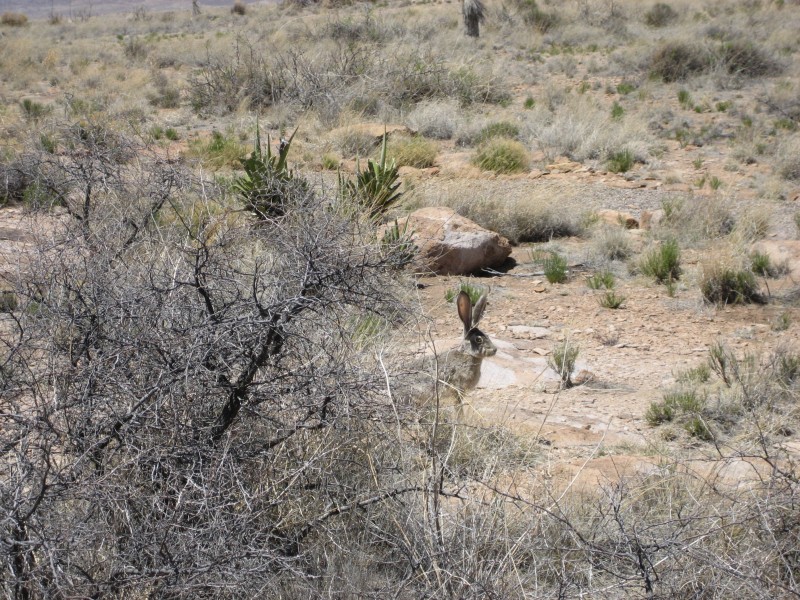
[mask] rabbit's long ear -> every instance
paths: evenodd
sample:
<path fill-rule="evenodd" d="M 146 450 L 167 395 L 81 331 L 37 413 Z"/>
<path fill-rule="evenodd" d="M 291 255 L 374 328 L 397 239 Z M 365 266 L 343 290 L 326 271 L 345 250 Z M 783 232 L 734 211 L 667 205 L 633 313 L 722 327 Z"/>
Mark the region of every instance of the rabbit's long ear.
<path fill-rule="evenodd" d="M 461 291 L 458 296 L 456 301 L 458 314 L 464 326 L 464 332 L 465 338 L 472 327 L 472 305 L 469 296 L 466 292 Z"/>
<path fill-rule="evenodd" d="M 487 303 L 488 295 L 485 291 L 480 297 L 476 303 L 472 310 L 472 316 L 471 327 L 476 327 L 481 319 Z"/>

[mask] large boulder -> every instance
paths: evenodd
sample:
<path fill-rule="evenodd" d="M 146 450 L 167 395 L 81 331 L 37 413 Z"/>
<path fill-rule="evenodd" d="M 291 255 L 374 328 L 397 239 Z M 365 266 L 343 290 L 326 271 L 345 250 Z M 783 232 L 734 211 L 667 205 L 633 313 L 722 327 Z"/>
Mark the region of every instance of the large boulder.
<path fill-rule="evenodd" d="M 496 233 L 483 228 L 449 208 L 441 207 L 428 207 L 416 211 L 407 217 L 398 221 L 401 231 L 407 222 L 414 242 L 419 250 L 417 266 L 424 270 L 443 275 L 457 275 L 475 273 L 484 268 L 496 268 L 503 264 L 511 253 L 511 246 L 508 240 Z"/>

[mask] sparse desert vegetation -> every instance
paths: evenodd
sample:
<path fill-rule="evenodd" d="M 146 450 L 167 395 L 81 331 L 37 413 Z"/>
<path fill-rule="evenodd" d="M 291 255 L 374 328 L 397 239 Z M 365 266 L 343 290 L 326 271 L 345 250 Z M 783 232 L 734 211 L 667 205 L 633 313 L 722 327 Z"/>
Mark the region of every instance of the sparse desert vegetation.
<path fill-rule="evenodd" d="M 128 12 L 98 12 L 81 0 L 61 4 L 8 2 L 0 26 L 0 588 L 7 598 L 786 598 L 800 596 L 800 207 L 800 6 L 796 0 L 689 2 L 571 0 L 367 3 L 305 1 L 192 3 L 168 11 L 147 0 Z M 468 273 L 436 275 L 424 260 L 451 254 L 429 242 L 452 221 L 460 223 L 448 238 L 490 237 L 509 259 Z M 463 385 L 451 383 L 454 356 L 473 356 Z M 437 213 L 448 219 L 434 227 L 411 217 Z M 479 347 L 490 338 L 498 349 L 484 359 Z"/>

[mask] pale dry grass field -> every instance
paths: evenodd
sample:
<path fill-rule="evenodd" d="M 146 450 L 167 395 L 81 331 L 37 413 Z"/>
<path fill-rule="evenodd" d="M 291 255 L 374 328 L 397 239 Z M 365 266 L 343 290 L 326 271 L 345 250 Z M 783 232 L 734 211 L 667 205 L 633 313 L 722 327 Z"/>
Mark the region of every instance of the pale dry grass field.
<path fill-rule="evenodd" d="M 109 512 L 94 516 L 80 494 L 58 503 L 59 484 L 72 491 L 67 475 L 41 490 L 46 502 L 18 503 L 19 491 L 36 488 L 8 458 L 1 467 L 11 484 L 2 490 L 5 519 L 0 581 L 6 596 L 437 598 L 787 598 L 800 596 L 800 514 L 797 464 L 800 444 L 800 13 L 798 0 L 637 1 L 633 0 L 486 0 L 479 38 L 465 36 L 459 2 L 257 2 L 160 10 L 146 3 L 125 12 L 20 19 L 16 7 L 0 23 L 0 220 L 3 243 L 4 363 L 86 345 L 87 381 L 74 398 L 83 422 L 57 421 L 48 449 L 71 443 L 93 457 L 83 442 L 109 414 L 116 419 L 100 448 L 123 446 L 129 400 L 94 414 L 81 404 L 117 357 L 90 346 L 156 296 L 172 301 L 166 281 L 139 290 L 140 261 L 158 274 L 178 249 L 197 262 L 193 275 L 185 256 L 170 264 L 175 290 L 188 286 L 207 309 L 214 294 L 226 295 L 223 312 L 250 296 L 258 318 L 245 322 L 209 310 L 201 327 L 231 326 L 191 340 L 215 348 L 189 369 L 176 407 L 206 401 L 203 385 L 228 392 L 239 373 L 218 372 L 236 343 L 277 319 L 262 298 L 283 290 L 259 291 L 259 269 L 314 244 L 371 268 L 365 223 L 331 226 L 352 213 L 309 204 L 271 240 L 245 219 L 239 177 L 258 133 L 273 146 L 296 130 L 288 157 L 297 192 L 341 197 L 340 180 L 380 153 L 380 132 L 389 130 L 388 157 L 401 165 L 400 201 L 385 214 L 393 218 L 426 206 L 446 206 L 511 240 L 514 264 L 485 278 L 418 277 L 392 270 L 385 306 L 347 281 L 317 280 L 286 313 L 320 302 L 309 325 L 286 336 L 308 352 L 301 361 L 269 364 L 277 395 L 242 409 L 259 427 L 192 464 L 180 450 L 165 459 L 157 445 L 95 467 L 69 475 L 102 488 Z M 461 329 L 450 300 L 462 283 L 493 289 L 484 327 L 500 349 L 484 366 L 484 378 L 458 405 L 366 405 L 371 384 L 384 396 L 392 370 L 383 360 L 411 346 L 449 347 Z M 75 255 L 116 274 L 122 298 L 105 315 L 103 287 L 74 265 L 47 286 L 28 285 L 16 256 L 55 236 L 14 238 L 28 221 L 56 231 L 70 216 L 76 223 Z M 70 529 L 59 521 L 26 522 L 25 511 L 41 504 L 80 532 L 52 552 L 29 531 Z M 112 474 L 141 460 L 146 503 L 122 506 Z M 1 366 L 5 416 L 32 410 L 10 367 Z M 54 359 L 50 378 L 30 384 L 30 395 L 59 401 L 71 384 Z M 198 500 L 195 473 L 219 461 L 208 481 L 236 482 Z M 159 340 L 135 321 L 115 342 L 158 347 Z M 347 366 L 300 385 L 290 378 L 317 362 Z M 331 418 L 309 400 L 321 391 L 348 398 Z M 45 310 L 48 293 L 89 311 L 58 314 Z M 137 375 L 123 368 L 98 397 L 120 393 Z M 350 293 L 375 315 L 351 314 L 331 298 Z M 235 531 L 222 562 L 219 537 L 191 537 L 193 530 Z M 106 205 L 99 220 L 80 201 L 100 188 Z M 175 409 L 174 423 L 199 428 L 204 415 Z M 118 237 L 129 228 L 154 235 L 130 249 Z M 153 550 L 161 526 L 184 546 Z M 26 333 L 24 323 L 52 323 L 44 341 Z M 118 541 L 98 551 L 89 524 Z M 576 365 L 560 376 L 552 367 L 572 349 Z M 154 331 L 174 317 L 138 315 Z M 4 438 L 4 448 L 16 448 L 27 433 Z M 320 331 L 334 340 L 307 349 Z M 147 217 L 135 212 L 151 201 L 159 206 Z M 184 492 L 198 511 L 182 515 Z M 11 290 L 33 291 L 17 306 Z M 164 446 L 195 443 L 164 435 Z M 278 450 L 249 439 L 258 431 Z M 72 457 L 42 463 L 60 470 Z M 142 377 L 159 379 L 142 359 Z"/>

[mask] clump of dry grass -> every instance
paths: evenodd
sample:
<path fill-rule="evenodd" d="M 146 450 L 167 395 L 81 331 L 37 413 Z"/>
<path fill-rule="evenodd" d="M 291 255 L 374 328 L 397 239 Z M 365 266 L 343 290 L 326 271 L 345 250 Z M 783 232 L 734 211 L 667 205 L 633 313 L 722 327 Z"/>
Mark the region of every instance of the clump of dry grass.
<path fill-rule="evenodd" d="M 700 289 L 704 299 L 709 303 L 723 305 L 732 304 L 763 303 L 764 299 L 760 292 L 757 280 L 753 272 L 739 260 L 723 258 L 708 259 L 702 266 L 702 273 L 700 283 Z"/>
<path fill-rule="evenodd" d="M 490 194 L 472 195 L 455 194 L 435 200 L 440 204 L 451 207 L 460 214 L 474 221 L 485 228 L 499 233 L 508 239 L 513 245 L 528 242 L 545 242 L 555 238 L 582 235 L 584 228 L 583 215 L 577 210 L 565 210 L 563 202 L 554 201 L 549 194 L 538 197 L 522 197 L 518 196 L 500 197 Z"/>
<path fill-rule="evenodd" d="M 735 38 L 723 41 L 710 47 L 693 42 L 671 41 L 664 43 L 655 50 L 650 57 L 647 67 L 652 77 L 656 77 L 667 83 L 684 80 L 714 70 L 733 76 L 749 78 L 776 75 L 782 71 L 782 65 L 762 48 L 748 41 Z"/>
<path fill-rule="evenodd" d="M 522 172 L 528 170 L 530 165 L 527 149 L 518 141 L 505 138 L 493 138 L 480 146 L 473 160 L 474 164 L 482 169 L 500 174 L 509 174 Z"/>
<path fill-rule="evenodd" d="M 633 254 L 633 248 L 627 230 L 618 226 L 602 225 L 593 229 L 592 236 L 592 256 L 596 257 L 599 256 L 606 260 L 624 260 Z"/>
<path fill-rule="evenodd" d="M 674 196 L 662 201 L 663 218 L 653 233 L 661 239 L 677 239 L 687 245 L 695 245 L 726 236 L 732 232 L 736 224 L 734 216 L 724 199 L 717 197 L 690 197 Z"/>
<path fill-rule="evenodd" d="M 433 166 L 438 152 L 438 148 L 435 142 L 428 140 L 421 136 L 397 136 L 390 139 L 388 145 L 387 154 L 396 161 L 397 166 L 408 166 L 418 168 L 425 168 Z"/>
<path fill-rule="evenodd" d="M 462 124 L 463 119 L 458 101 L 445 99 L 419 102 L 406 118 L 407 125 L 413 130 L 428 138 L 445 140 L 453 137 Z"/>
<path fill-rule="evenodd" d="M 590 159 L 601 160 L 615 152 L 629 153 L 634 162 L 646 163 L 649 156 L 649 148 L 653 142 L 653 138 L 645 123 L 635 118 L 614 119 L 608 110 L 593 99 L 583 95 L 579 96 L 570 95 L 561 103 L 550 108 L 542 106 L 529 112 L 530 116 L 526 121 L 525 130 L 531 146 L 540 147 L 549 161 L 558 156 L 566 156 L 577 161 L 584 161 Z"/>

